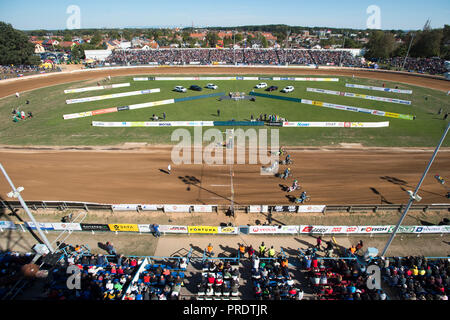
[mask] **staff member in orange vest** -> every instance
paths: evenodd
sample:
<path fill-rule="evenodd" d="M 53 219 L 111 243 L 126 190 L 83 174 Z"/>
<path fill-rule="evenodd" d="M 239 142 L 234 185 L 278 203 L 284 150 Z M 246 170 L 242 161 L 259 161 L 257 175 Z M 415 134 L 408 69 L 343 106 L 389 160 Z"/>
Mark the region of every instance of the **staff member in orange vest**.
<path fill-rule="evenodd" d="M 206 253 L 210 258 L 213 254 L 213 248 L 210 242 L 208 246 L 207 247 L 207 251 Z"/>

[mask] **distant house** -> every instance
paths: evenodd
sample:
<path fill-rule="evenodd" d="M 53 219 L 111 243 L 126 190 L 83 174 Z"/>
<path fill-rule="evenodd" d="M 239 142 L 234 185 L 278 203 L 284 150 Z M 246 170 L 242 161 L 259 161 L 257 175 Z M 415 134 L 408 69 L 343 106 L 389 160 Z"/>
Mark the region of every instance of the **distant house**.
<path fill-rule="evenodd" d="M 34 52 L 37 53 L 41 53 L 45 52 L 45 48 L 43 47 L 41 43 L 35 43 L 35 48 Z"/>
<path fill-rule="evenodd" d="M 219 33 L 217 34 L 220 39 L 231 38 L 233 37 L 233 33 L 230 31 L 225 32 L 223 31 L 219 31 L 221 32 L 217 32 Z"/>
<path fill-rule="evenodd" d="M 198 41 L 204 41 L 206 37 L 206 33 L 192 33 L 191 32 L 190 37 Z"/>
<path fill-rule="evenodd" d="M 71 41 L 64 41 L 59 44 L 62 48 L 72 49 L 71 48 L 76 45 L 76 43 Z"/>

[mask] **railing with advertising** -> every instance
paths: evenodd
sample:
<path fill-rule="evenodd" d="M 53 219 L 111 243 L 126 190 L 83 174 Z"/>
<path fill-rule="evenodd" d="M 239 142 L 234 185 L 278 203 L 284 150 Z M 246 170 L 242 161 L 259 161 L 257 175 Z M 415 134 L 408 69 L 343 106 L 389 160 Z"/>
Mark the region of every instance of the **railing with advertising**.
<path fill-rule="evenodd" d="M 392 234 L 395 227 L 394 225 L 343 226 L 307 225 L 259 225 L 235 227 L 236 226 L 191 226 L 169 225 L 160 225 L 158 230 L 162 233 L 185 234 L 269 234 L 331 234 L 335 235 L 344 234 L 358 234 L 362 235 L 367 234 Z M 49 231 L 59 231 L 63 230 L 74 231 L 91 231 L 128 232 L 153 233 L 152 225 L 148 224 L 97 224 L 75 223 L 60 223 L 40 222 L 39 226 L 42 230 Z M 400 226 L 397 232 L 403 234 L 446 234 L 450 233 L 450 225 L 434 225 L 432 226 Z M 0 221 L 0 229 L 18 229 L 17 226 L 21 225 L 28 229 L 35 230 L 36 228 L 33 222 L 17 223 L 9 221 Z M 241 231 L 245 228 L 245 232 Z"/>

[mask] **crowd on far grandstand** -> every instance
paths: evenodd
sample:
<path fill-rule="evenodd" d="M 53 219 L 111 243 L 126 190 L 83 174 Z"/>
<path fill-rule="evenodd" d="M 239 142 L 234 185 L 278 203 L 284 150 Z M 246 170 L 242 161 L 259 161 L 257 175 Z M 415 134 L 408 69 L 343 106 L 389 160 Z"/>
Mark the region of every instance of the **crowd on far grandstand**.
<path fill-rule="evenodd" d="M 218 63 L 229 64 L 274 65 L 286 64 L 319 65 L 326 65 L 362 67 L 365 65 L 360 58 L 353 57 L 351 53 L 347 51 L 329 50 L 304 50 L 282 49 L 174 49 L 161 49 L 159 50 L 116 50 L 104 61 L 112 64 L 121 65 L 125 64 L 136 65 L 156 63 L 161 64 L 198 64 L 205 65 Z"/>
<path fill-rule="evenodd" d="M 434 74 L 443 74 L 448 71 L 445 66 L 445 60 L 437 58 L 414 58 L 408 57 L 405 62 L 405 57 L 395 57 L 389 59 L 383 60 L 383 62 L 396 69 L 402 68 L 404 63 L 404 69 L 411 72 L 425 73 Z"/>

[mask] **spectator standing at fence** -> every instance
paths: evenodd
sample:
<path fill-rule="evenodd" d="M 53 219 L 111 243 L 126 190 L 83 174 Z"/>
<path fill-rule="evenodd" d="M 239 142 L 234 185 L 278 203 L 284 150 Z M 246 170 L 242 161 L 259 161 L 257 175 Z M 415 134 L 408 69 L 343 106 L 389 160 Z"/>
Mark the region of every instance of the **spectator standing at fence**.
<path fill-rule="evenodd" d="M 220 117 L 220 109 L 217 109 L 217 116 Z"/>
<path fill-rule="evenodd" d="M 355 250 L 356 248 L 356 251 L 354 252 L 358 253 L 360 249 L 361 250 L 363 246 L 363 242 L 361 239 L 356 246 Z"/>
<path fill-rule="evenodd" d="M 268 251 L 268 256 L 269 258 L 273 258 L 275 255 L 275 250 L 272 245 L 271 247 Z"/>
<path fill-rule="evenodd" d="M 319 250 L 321 250 L 320 248 L 322 241 L 321 235 L 320 237 L 319 235 L 316 240 L 316 246 L 317 250 L 321 251 Z"/>
<path fill-rule="evenodd" d="M 243 244 L 239 244 L 239 251 L 241 256 L 243 257 L 245 254 L 245 246 Z"/>
<path fill-rule="evenodd" d="M 161 236 L 161 234 L 159 230 L 159 225 L 157 224 L 153 224 L 152 227 L 154 236 L 157 238 Z"/>
<path fill-rule="evenodd" d="M 259 255 L 260 257 L 264 257 L 266 249 L 264 242 L 263 241 L 259 248 Z"/>
<path fill-rule="evenodd" d="M 213 255 L 213 245 L 212 247 L 211 243 L 209 243 L 206 249 L 206 255 L 210 257 Z"/>
<path fill-rule="evenodd" d="M 166 114 L 167 113 L 163 112 L 163 120 L 166 120 Z"/>
<path fill-rule="evenodd" d="M 248 251 L 249 258 L 252 258 L 255 253 L 255 251 L 253 247 L 252 246 L 251 244 L 248 248 L 247 253 Z"/>

